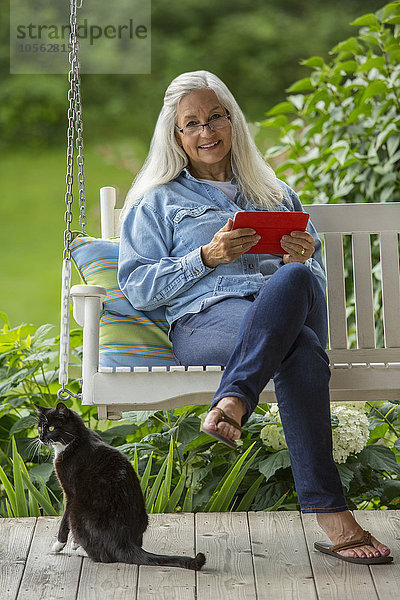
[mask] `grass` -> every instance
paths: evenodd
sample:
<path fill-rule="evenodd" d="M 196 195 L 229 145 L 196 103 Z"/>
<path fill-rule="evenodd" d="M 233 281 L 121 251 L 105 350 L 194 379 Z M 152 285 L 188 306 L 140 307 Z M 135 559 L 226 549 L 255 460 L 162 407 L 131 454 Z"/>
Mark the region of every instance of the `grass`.
<path fill-rule="evenodd" d="M 0 247 L 1 251 L 0 288 L 0 310 L 8 315 L 12 326 L 26 321 L 36 325 L 51 323 L 58 326 L 59 314 L 65 204 L 65 147 L 30 151 L 12 149 L 1 159 L 0 174 L 4 194 L 0 204 Z M 86 195 L 88 224 L 86 233 L 97 236 L 100 232 L 99 215 L 99 188 L 109 184 L 118 188 L 119 201 L 121 205 L 144 153 L 143 145 L 130 141 L 119 140 L 101 145 L 93 145 L 85 148 Z M 75 192 L 73 229 L 79 229 L 79 210 L 77 196 Z M 74 283 L 78 282 L 78 277 L 74 274 Z"/>

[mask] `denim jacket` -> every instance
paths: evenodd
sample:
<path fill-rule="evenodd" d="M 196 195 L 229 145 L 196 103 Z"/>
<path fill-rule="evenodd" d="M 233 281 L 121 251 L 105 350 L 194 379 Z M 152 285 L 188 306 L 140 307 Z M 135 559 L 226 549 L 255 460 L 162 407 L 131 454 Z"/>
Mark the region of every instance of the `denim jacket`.
<path fill-rule="evenodd" d="M 210 184 L 199 182 L 185 168 L 174 180 L 150 190 L 132 206 L 124 221 L 121 232 L 118 279 L 121 290 L 136 310 L 150 311 L 164 305 L 166 319 L 170 325 L 184 314 L 198 312 L 225 297 L 242 297 L 257 293 L 263 284 L 283 263 L 282 255 L 267 255 L 243 254 L 233 262 L 220 264 L 214 268 L 209 268 L 203 264 L 201 257 L 201 246 L 210 242 L 216 232 L 239 210 L 258 210 L 255 206 L 243 200 L 238 191 L 233 201 L 221 190 Z M 324 290 L 326 285 L 325 272 L 322 257 L 322 244 L 310 219 L 306 230 L 315 238 L 315 253 L 305 263 L 317 277 Z M 285 197 L 276 210 L 285 211 L 304 211 L 296 193 L 281 181 Z"/>

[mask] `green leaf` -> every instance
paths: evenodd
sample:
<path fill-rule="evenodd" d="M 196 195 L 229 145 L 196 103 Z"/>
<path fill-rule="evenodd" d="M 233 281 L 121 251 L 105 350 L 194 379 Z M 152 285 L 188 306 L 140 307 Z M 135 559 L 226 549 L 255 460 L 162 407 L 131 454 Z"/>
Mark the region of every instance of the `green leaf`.
<path fill-rule="evenodd" d="M 48 335 L 53 328 L 54 330 L 54 325 L 49 324 L 45 324 L 45 325 L 40 326 L 33 335 L 32 338 L 32 343 L 36 346 L 38 346 L 43 342 L 48 339 Z"/>
<path fill-rule="evenodd" d="M 192 512 L 193 500 L 193 491 L 191 487 L 187 489 L 187 491 L 182 510 L 182 512 Z"/>
<path fill-rule="evenodd" d="M 396 15 L 398 16 L 389 17 L 391 18 L 386 19 L 385 23 L 395 25 L 400 24 L 400 15 Z"/>
<path fill-rule="evenodd" d="M 34 467 L 29 471 L 29 477 L 35 481 L 41 482 L 41 480 L 47 483 L 54 471 L 54 468 L 52 463 L 45 462 Z"/>
<path fill-rule="evenodd" d="M 28 502 L 29 510 L 29 516 L 34 517 L 39 517 L 42 515 L 41 514 L 37 500 L 34 497 L 30 491 L 29 493 L 29 498 Z"/>
<path fill-rule="evenodd" d="M 274 505 L 265 509 L 266 512 L 272 512 L 278 510 L 279 507 L 281 506 L 288 495 L 290 491 L 291 490 L 288 490 L 280 497 Z"/>
<path fill-rule="evenodd" d="M 204 512 L 220 512 L 227 511 L 230 503 L 245 474 L 261 448 L 259 448 L 247 462 L 246 466 L 243 466 L 246 459 L 254 446 L 256 442 L 254 442 L 230 469 L 227 476 L 224 481 L 223 486 L 216 490 L 204 509 Z"/>
<path fill-rule="evenodd" d="M 315 88 L 314 87 L 310 78 L 311 77 L 307 77 L 300 80 L 299 80 L 290 86 L 286 91 L 289 92 L 296 92 L 309 90 L 313 90 Z"/>
<path fill-rule="evenodd" d="M 359 43 L 355 37 L 351 37 L 339 43 L 330 51 L 330 54 L 337 54 L 341 53 L 348 54 L 353 54 L 357 55 L 363 53 L 364 51 L 363 47 Z"/>
<path fill-rule="evenodd" d="M 248 490 L 244 496 L 235 510 L 238 512 L 245 512 L 249 511 L 255 497 L 261 484 L 265 479 L 263 475 L 260 475 L 253 483 Z"/>
<path fill-rule="evenodd" d="M 393 158 L 392 157 L 395 151 L 396 151 L 400 144 L 400 138 L 398 134 L 396 135 L 392 135 L 386 140 L 386 144 L 389 157 Z"/>
<path fill-rule="evenodd" d="M 127 439 L 125 438 L 129 435 L 132 435 L 135 431 L 135 425 L 118 425 L 111 428 L 107 430 L 99 432 L 101 436 L 105 442 L 111 445 L 113 441 L 119 438 Z"/>
<path fill-rule="evenodd" d="M 361 104 L 365 102 L 368 98 L 374 97 L 380 94 L 386 94 L 388 90 L 387 85 L 384 81 L 374 81 L 368 85 L 363 94 L 360 101 Z"/>
<path fill-rule="evenodd" d="M 132 422 L 138 423 L 147 422 L 150 417 L 154 415 L 157 411 L 125 411 L 121 413 L 124 420 L 128 420 Z"/>
<path fill-rule="evenodd" d="M 26 498 L 20 465 L 20 460 L 22 463 L 22 458 L 18 455 L 15 439 L 16 438 L 12 437 L 12 445 L 13 467 L 13 472 L 15 492 L 16 502 L 16 517 L 25 517 L 29 516 L 28 508 Z"/>
<path fill-rule="evenodd" d="M 375 29 L 379 29 L 380 27 L 380 23 L 378 19 L 375 14 L 371 13 L 370 13 L 361 17 L 350 23 L 350 25 L 357 26 L 366 26 L 371 27 Z"/>
<path fill-rule="evenodd" d="M 1 482 L 4 487 L 11 509 L 14 514 L 10 516 L 17 517 L 17 505 L 16 500 L 15 491 L 7 477 L 2 467 L 0 465 L 0 478 Z"/>
<path fill-rule="evenodd" d="M 14 424 L 9 433 L 10 436 L 12 436 L 16 433 L 18 433 L 27 429 L 32 429 L 37 423 L 37 417 L 33 415 L 27 415 L 29 416 L 22 417 Z"/>
<path fill-rule="evenodd" d="M 388 479 L 390 480 L 385 480 L 383 484 L 383 490 L 384 494 L 389 501 L 393 501 L 397 497 L 400 501 L 400 481 L 398 480 L 394 480 Z"/>
<path fill-rule="evenodd" d="M 321 68 L 323 67 L 325 63 L 322 57 L 316 56 L 314 56 L 307 59 L 302 60 L 301 59 L 300 64 L 308 67 L 317 68 Z"/>
<path fill-rule="evenodd" d="M 275 473 L 278 469 L 286 468 L 290 466 L 290 462 L 289 453 L 287 449 L 282 449 L 272 454 L 267 458 L 265 460 L 261 461 L 258 467 L 259 471 L 265 476 L 267 482 Z"/>
<path fill-rule="evenodd" d="M 351 482 L 354 478 L 355 474 L 355 471 L 347 465 L 345 464 L 338 464 L 335 466 L 337 466 L 343 487 L 346 491 L 348 490 Z"/>
<path fill-rule="evenodd" d="M 358 66 L 357 71 L 358 72 L 370 71 L 372 68 L 376 68 L 380 71 L 385 65 L 385 61 L 384 57 L 380 56 L 376 57 L 372 57 L 368 58 L 365 62 Z"/>
<path fill-rule="evenodd" d="M 400 6 L 399 2 L 391 2 L 393 3 L 386 4 L 383 9 L 382 18 L 384 22 L 393 12 L 399 12 L 400 10 Z"/>
<path fill-rule="evenodd" d="M 147 511 L 151 513 L 154 512 L 154 505 L 159 491 L 162 484 L 162 480 L 164 475 L 164 473 L 167 467 L 167 458 L 163 462 L 155 480 L 153 483 L 150 494 L 147 500 L 146 505 Z"/>
<path fill-rule="evenodd" d="M 44 516 L 58 516 L 57 512 L 52 505 L 47 499 L 33 484 L 30 480 L 28 476 L 22 471 L 22 476 L 25 484 L 28 489 L 36 499 L 44 511 Z"/>
<path fill-rule="evenodd" d="M 284 115 L 278 115 L 269 119 L 266 119 L 260 122 L 260 126 L 263 127 L 275 127 L 280 128 L 285 126 L 287 122 L 287 117 Z"/>
<path fill-rule="evenodd" d="M 186 467 L 181 475 L 177 484 L 174 489 L 174 490 L 169 499 L 168 504 L 166 508 L 166 512 L 174 512 L 183 492 L 187 474 Z"/>
<path fill-rule="evenodd" d="M 150 456 L 149 456 L 145 470 L 140 480 L 141 489 L 144 496 L 146 493 L 147 487 L 151 471 L 153 455 L 153 452 L 151 452 Z M 136 448 L 136 443 L 135 446 Z"/>
<path fill-rule="evenodd" d="M 163 513 L 167 504 L 170 494 L 170 489 L 172 477 L 173 461 L 173 449 L 174 451 L 173 437 L 171 436 L 170 440 L 170 444 L 168 456 L 166 458 L 167 463 L 166 474 L 163 484 L 162 488 L 160 490 L 157 500 L 155 504 L 155 512 L 159 513 Z"/>
<path fill-rule="evenodd" d="M 294 108 L 291 102 L 281 102 L 268 111 L 266 114 L 271 116 L 280 114 L 285 113 L 291 113 L 295 112 Z"/>
<path fill-rule="evenodd" d="M 353 60 L 346 60 L 348 61 L 343 61 L 338 63 L 334 70 L 337 72 L 353 73 L 357 70 L 358 66 L 359 66 L 357 61 Z"/>
<path fill-rule="evenodd" d="M 394 453 L 388 448 L 382 445 L 369 445 L 364 448 L 358 456 L 361 463 L 365 466 L 378 471 L 388 471 L 388 472 L 400 474 L 400 466 L 396 461 Z"/>

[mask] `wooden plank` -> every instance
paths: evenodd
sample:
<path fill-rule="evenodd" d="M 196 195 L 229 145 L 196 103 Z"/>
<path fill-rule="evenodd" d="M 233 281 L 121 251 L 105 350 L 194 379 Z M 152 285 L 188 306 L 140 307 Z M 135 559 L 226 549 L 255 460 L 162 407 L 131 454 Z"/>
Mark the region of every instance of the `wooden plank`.
<path fill-rule="evenodd" d="M 382 231 L 400 231 L 400 202 L 394 202 L 392 203 L 371 203 L 337 204 L 303 205 L 304 210 L 310 214 L 310 217 L 318 233 L 337 232 L 348 234 L 361 231 L 375 233 Z"/>
<path fill-rule="evenodd" d="M 300 515 L 297 511 L 279 512 L 259 512 L 248 512 L 257 594 L 258 600 L 292 600 L 296 598 L 303 600 L 317 600 L 317 597 Z"/>
<path fill-rule="evenodd" d="M 56 539 L 61 517 L 39 517 L 37 522 L 25 569 L 17 600 L 70 600 L 76 596 L 82 559 L 65 551 L 58 553 L 53 553 L 51 548 Z"/>
<path fill-rule="evenodd" d="M 371 574 L 368 566 L 352 564 L 316 551 L 313 546 L 315 541 L 324 541 L 328 539 L 317 523 L 315 514 L 302 514 L 302 520 L 316 587 L 319 600 L 379 600 L 375 590 Z"/>
<path fill-rule="evenodd" d="M 382 296 L 384 325 L 385 347 L 400 347 L 400 321 L 399 317 L 400 311 L 400 288 L 399 265 L 398 238 L 397 233 L 382 233 L 380 236 L 380 247 L 382 278 Z"/>
<path fill-rule="evenodd" d="M 207 562 L 203 570 L 197 573 L 197 600 L 256 600 L 256 594 L 249 533 L 246 513 L 196 513 L 196 544 L 198 549 L 206 554 Z"/>
<path fill-rule="evenodd" d="M 84 557 L 77 600 L 132 600 L 136 597 L 138 570 L 138 566 L 120 563 L 105 564 L 101 563 L 96 563 Z"/>
<path fill-rule="evenodd" d="M 194 546 L 194 514 L 188 513 L 169 513 L 165 514 L 149 514 L 149 526 L 144 535 L 143 548 L 150 552 L 161 554 L 194 556 L 196 552 Z M 196 579 L 195 572 L 183 568 L 169 567 L 139 566 L 139 571 L 137 600 L 194 600 Z"/>
<path fill-rule="evenodd" d="M 372 276 L 371 250 L 370 245 L 370 233 L 357 233 L 352 236 L 353 254 L 353 269 L 355 300 L 357 340 L 357 348 L 375 348 L 375 329 L 373 299 Z"/>
<path fill-rule="evenodd" d="M 31 517 L 25 518 L 4 518 L 0 519 L 1 527 L 0 566 L 0 587 L 2 600 L 12 600 L 16 597 L 21 579 L 24 571 L 26 560 L 31 542 L 36 523 L 36 518 Z"/>
<path fill-rule="evenodd" d="M 400 510 L 389 510 L 387 511 L 354 511 L 355 517 L 361 526 L 371 532 L 380 541 L 388 546 L 394 559 L 394 563 L 386 565 L 376 565 L 370 567 L 375 585 L 378 594 L 379 600 L 392 600 L 399 596 L 400 584 L 400 571 L 399 567 L 400 555 L 400 543 L 399 539 L 400 523 Z"/>
<path fill-rule="evenodd" d="M 338 233 L 329 233 L 325 235 L 325 260 L 327 276 L 327 292 L 328 314 L 329 340 L 329 347 L 332 349 L 347 349 L 347 326 L 346 305 L 345 290 L 344 267 L 343 243 L 342 234 Z"/>

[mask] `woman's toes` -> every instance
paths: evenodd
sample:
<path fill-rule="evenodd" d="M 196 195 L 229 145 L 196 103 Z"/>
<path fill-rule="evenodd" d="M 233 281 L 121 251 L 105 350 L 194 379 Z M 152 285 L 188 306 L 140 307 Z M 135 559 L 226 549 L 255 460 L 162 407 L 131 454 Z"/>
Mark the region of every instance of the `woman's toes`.
<path fill-rule="evenodd" d="M 217 429 L 217 425 L 219 416 L 219 412 L 211 410 L 212 411 L 208 412 L 205 418 L 203 425 L 206 429 L 213 429 L 213 430 Z"/>

